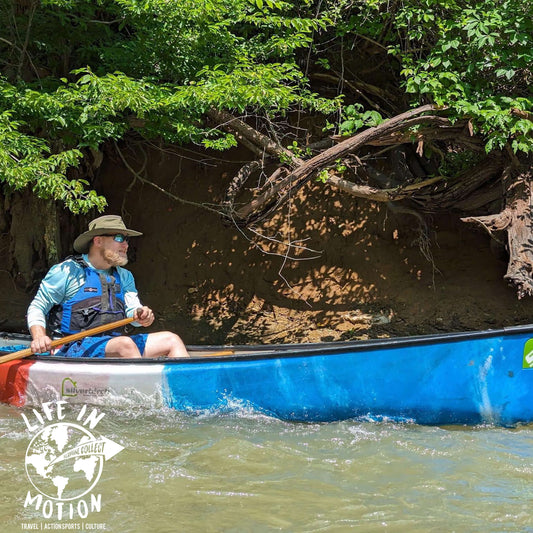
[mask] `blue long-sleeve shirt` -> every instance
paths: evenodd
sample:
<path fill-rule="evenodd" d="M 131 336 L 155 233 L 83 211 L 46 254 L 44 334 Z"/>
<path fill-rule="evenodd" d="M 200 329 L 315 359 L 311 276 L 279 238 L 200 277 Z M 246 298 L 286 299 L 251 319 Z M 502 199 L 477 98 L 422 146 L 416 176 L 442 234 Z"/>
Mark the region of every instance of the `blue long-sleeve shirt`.
<path fill-rule="evenodd" d="M 41 283 L 36 295 L 28 308 L 27 317 L 28 329 L 37 324 L 46 328 L 46 318 L 51 308 L 55 305 L 62 304 L 72 298 L 85 282 L 84 268 L 71 258 L 52 266 Z M 121 267 L 115 267 L 123 289 L 127 317 L 131 317 L 136 309 L 142 305 L 139 299 L 133 276 L 129 271 Z M 87 254 L 83 254 L 83 260 L 93 268 L 89 261 Z M 110 271 L 94 269 L 98 272 L 110 274 Z M 132 325 L 138 325 L 135 321 Z"/>

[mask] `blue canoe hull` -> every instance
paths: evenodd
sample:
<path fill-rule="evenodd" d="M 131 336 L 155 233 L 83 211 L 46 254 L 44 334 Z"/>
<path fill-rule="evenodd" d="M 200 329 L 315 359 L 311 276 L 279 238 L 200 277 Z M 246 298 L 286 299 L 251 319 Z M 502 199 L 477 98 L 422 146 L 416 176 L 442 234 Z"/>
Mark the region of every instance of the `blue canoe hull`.
<path fill-rule="evenodd" d="M 259 357 L 251 360 L 243 358 L 230 364 L 220 361 L 204 362 L 178 366 L 170 365 L 165 368 L 168 404 L 177 409 L 222 409 L 239 402 L 282 419 L 300 421 L 329 421 L 360 417 L 410 420 L 424 424 L 477 424 L 481 423 L 510 424 L 533 421 L 533 369 L 523 369 L 524 346 L 533 332 L 445 336 L 438 340 L 434 337 L 357 344 L 347 347 L 332 348 L 322 355 L 319 347 L 312 353 L 287 352 L 283 357 Z"/>
<path fill-rule="evenodd" d="M 114 406 L 121 396 L 132 397 L 131 390 L 139 389 L 139 398 L 157 397 L 162 405 L 187 412 L 224 411 L 246 408 L 289 421 L 323 422 L 356 418 L 410 421 L 423 424 L 482 424 L 510 425 L 533 422 L 533 353 L 530 368 L 526 358 L 532 348 L 533 326 L 520 326 L 501 330 L 341 343 L 234 347 L 235 355 L 211 357 L 199 356 L 186 360 L 126 361 L 43 358 L 33 358 L 0 366 L 0 400 L 19 405 L 66 398 L 70 401 L 105 403 L 106 396 L 112 398 Z M 65 388 L 65 381 L 76 385 Z M 215 353 L 221 347 L 210 347 Z"/>

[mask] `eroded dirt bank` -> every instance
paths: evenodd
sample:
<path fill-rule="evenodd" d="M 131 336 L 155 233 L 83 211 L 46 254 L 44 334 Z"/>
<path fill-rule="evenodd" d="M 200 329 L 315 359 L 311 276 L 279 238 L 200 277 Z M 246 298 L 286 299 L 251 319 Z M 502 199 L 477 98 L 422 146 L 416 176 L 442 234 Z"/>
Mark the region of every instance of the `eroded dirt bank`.
<path fill-rule="evenodd" d="M 194 205 L 221 199 L 231 171 L 241 163 L 224 162 L 208 167 L 175 155 L 148 157 L 143 175 L 150 180 L 157 176 L 159 186 L 192 204 L 179 203 L 148 184 L 139 182 L 117 159 L 105 158 L 95 185 L 110 201 L 106 213 L 122 213 L 129 226 L 144 232 L 145 236 L 132 241 L 130 269 L 134 272 L 143 301 L 154 309 L 158 319 L 153 329 L 170 329 L 178 332 L 191 344 L 316 341 L 481 329 L 529 323 L 533 312 L 532 299 L 519 300 L 503 279 L 507 262 L 491 253 L 488 235 L 459 221 L 453 213 L 432 219 L 429 248 L 421 246 L 417 218 L 338 193 L 319 183 L 303 189 L 294 200 L 290 212 L 286 208 L 271 221 L 258 227 L 256 234 L 223 225 L 217 214 Z M 2 253 L 0 269 L 0 329 L 24 331 L 24 312 L 49 261 L 43 252 L 43 236 L 50 240 L 50 221 L 58 215 L 58 258 L 71 254 L 70 244 L 89 219 L 49 211 L 41 204 L 15 195 L 4 199 L 4 211 L 0 225 Z M 130 154 L 132 168 L 141 169 L 141 163 Z"/>

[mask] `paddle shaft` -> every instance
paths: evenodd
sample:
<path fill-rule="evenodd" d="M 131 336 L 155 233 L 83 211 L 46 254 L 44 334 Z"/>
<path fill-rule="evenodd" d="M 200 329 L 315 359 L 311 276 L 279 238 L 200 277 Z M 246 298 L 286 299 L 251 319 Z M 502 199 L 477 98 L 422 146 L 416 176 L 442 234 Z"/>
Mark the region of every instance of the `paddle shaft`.
<path fill-rule="evenodd" d="M 234 355 L 236 351 L 232 350 L 222 350 L 224 351 L 220 351 L 204 354 L 203 353 L 202 357 L 214 357 L 219 356 Z"/>
<path fill-rule="evenodd" d="M 106 324 L 87 330 L 57 339 L 51 342 L 51 347 L 55 347 L 82 339 L 86 337 L 98 334 L 127 325 L 135 320 L 133 317 L 131 317 Z M 34 353 L 30 348 L 22 350 L 0 357 L 0 364 L 6 362 L 17 359 L 21 359 L 29 356 Z"/>

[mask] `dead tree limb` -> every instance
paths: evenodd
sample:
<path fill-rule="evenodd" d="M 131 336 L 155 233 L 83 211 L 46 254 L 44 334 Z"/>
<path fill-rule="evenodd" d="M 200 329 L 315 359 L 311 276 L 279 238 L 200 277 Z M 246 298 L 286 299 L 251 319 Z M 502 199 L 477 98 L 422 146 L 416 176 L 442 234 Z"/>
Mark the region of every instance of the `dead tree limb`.
<path fill-rule="evenodd" d="M 383 189 L 373 187 L 365 185 L 361 185 L 341 178 L 331 173 L 326 183 L 331 186 L 348 193 L 354 196 L 372 201 L 383 202 L 389 202 L 401 200 L 410 197 L 416 191 L 432 185 L 444 179 L 442 176 L 432 178 L 413 184 L 402 187 Z"/>
<path fill-rule="evenodd" d="M 293 193 L 319 171 L 333 167 L 335 161 L 344 160 L 365 145 L 399 144 L 418 141 L 420 150 L 424 140 L 452 140 L 468 144 L 476 150 L 480 148 L 479 140 L 473 137 L 466 121 L 452 125 L 446 118 L 433 114 L 423 115 L 435 109 L 431 104 L 409 111 L 342 141 L 306 161 L 297 157 L 290 151 L 227 112 L 212 111 L 210 116 L 230 131 L 237 132 L 240 139 L 245 139 L 261 151 L 263 158 L 260 162 L 254 162 L 244 165 L 228 187 L 224 208 L 232 223 L 245 226 L 265 216 L 281 205 Z M 487 157 L 473 169 L 453 179 L 436 178 L 426 179 L 414 184 L 388 189 L 377 188 L 348 181 L 330 171 L 329 185 L 338 188 L 355 196 L 375 201 L 389 202 L 409 198 L 415 201 L 423 211 L 435 211 L 451 208 L 461 201 L 465 209 L 469 210 L 469 197 L 489 181 L 501 175 L 503 167 L 500 157 Z M 271 163 L 275 167 L 266 183 L 259 189 L 255 188 L 255 198 L 239 208 L 235 209 L 235 200 L 249 176 L 263 167 L 265 153 L 273 156 Z M 482 205 L 497 198 L 494 188 L 489 195 L 481 192 L 473 204 Z M 412 126 L 420 126 L 416 131 Z"/>
<path fill-rule="evenodd" d="M 208 114 L 211 118 L 228 131 L 232 132 L 241 143 L 258 155 L 263 156 L 265 153 L 278 159 L 283 157 L 293 165 L 300 164 L 302 161 L 295 157 L 292 152 L 261 133 L 244 122 L 225 111 L 220 111 L 212 109 Z"/>
<path fill-rule="evenodd" d="M 231 115 L 223 113 L 219 115 L 215 113 L 211 117 L 219 119 L 224 118 L 224 124 L 229 126 L 238 128 L 239 133 L 260 142 L 273 155 L 290 154 L 291 170 L 287 175 L 270 186 L 250 202 L 242 207 L 232 214 L 233 220 L 241 225 L 246 225 L 257 218 L 253 215 L 258 213 L 262 215 L 273 207 L 281 204 L 316 173 L 334 163 L 337 159 L 341 159 L 362 146 L 382 136 L 390 134 L 397 130 L 437 120 L 439 124 L 444 124 L 445 119 L 434 116 L 419 116 L 437 109 L 434 105 L 425 105 L 401 114 L 379 125 L 357 134 L 305 161 L 300 160 L 287 150 L 274 143 L 251 128 L 251 132 L 235 119 L 231 120 Z"/>
<path fill-rule="evenodd" d="M 485 158 L 474 167 L 453 178 L 441 181 L 431 191 L 411 194 L 411 199 L 424 207 L 425 211 L 441 211 L 456 208 L 460 203 L 465 210 L 471 196 L 479 190 L 486 184 L 491 181 L 500 178 L 504 167 L 501 155 L 493 155 Z"/>

